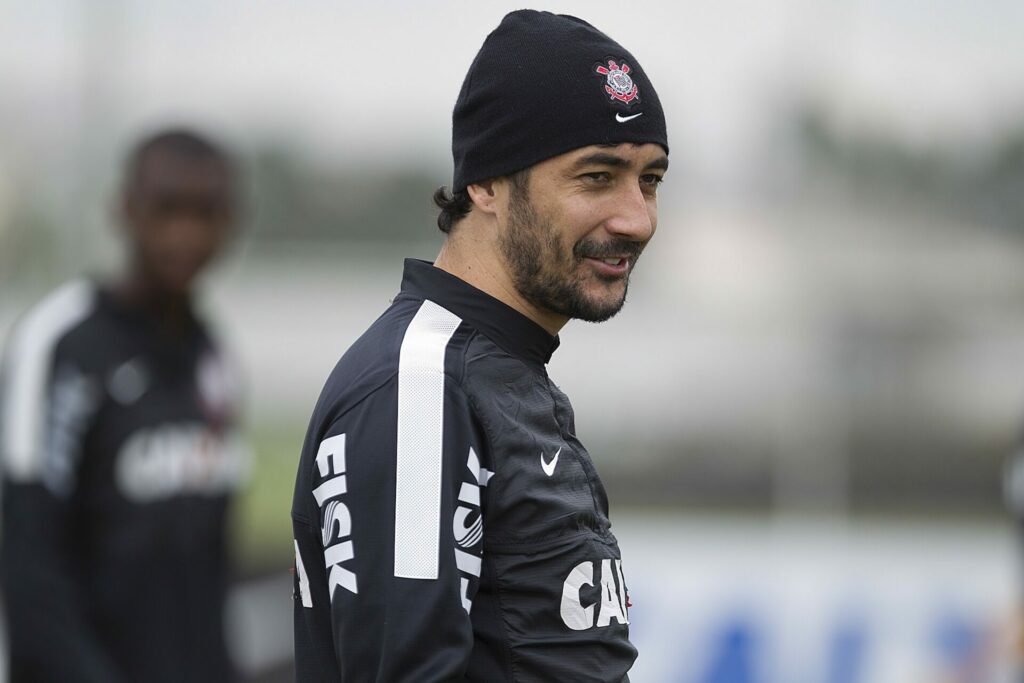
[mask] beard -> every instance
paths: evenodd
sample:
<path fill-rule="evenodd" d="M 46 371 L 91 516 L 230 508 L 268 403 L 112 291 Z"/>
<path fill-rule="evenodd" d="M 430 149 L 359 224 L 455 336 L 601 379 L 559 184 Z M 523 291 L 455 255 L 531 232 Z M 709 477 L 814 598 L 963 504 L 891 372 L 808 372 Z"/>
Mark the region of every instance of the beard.
<path fill-rule="evenodd" d="M 625 304 L 629 276 L 644 245 L 638 242 L 618 238 L 602 242 L 592 239 L 581 239 L 569 251 L 562 243 L 552 221 L 539 215 L 529 198 L 525 180 L 513 176 L 507 229 L 500 238 L 499 245 L 517 291 L 534 306 L 571 318 L 592 322 L 603 322 L 617 314 Z M 625 255 L 630 259 L 630 273 L 626 274 L 621 296 L 605 299 L 587 295 L 585 279 L 589 269 L 584 267 L 583 258 L 611 257 Z M 594 274 L 597 280 L 611 286 L 621 278 Z"/>

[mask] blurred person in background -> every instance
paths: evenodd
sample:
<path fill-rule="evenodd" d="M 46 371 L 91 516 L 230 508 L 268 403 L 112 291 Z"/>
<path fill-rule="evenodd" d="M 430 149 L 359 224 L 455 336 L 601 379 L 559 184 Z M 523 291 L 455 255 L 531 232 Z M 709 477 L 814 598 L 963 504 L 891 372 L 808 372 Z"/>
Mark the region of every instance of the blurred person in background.
<path fill-rule="evenodd" d="M 577 18 L 525 10 L 509 13 L 484 42 L 464 81 L 453 115 L 454 183 L 435 195 L 446 240 L 435 263 L 407 259 L 400 293 L 382 317 L 347 351 L 327 381 L 309 426 L 297 477 L 292 513 L 296 545 L 295 632 L 297 681 L 424 683 L 443 681 L 625 681 L 637 653 L 628 636 L 628 599 L 619 547 L 610 527 L 607 496 L 585 446 L 576 438 L 572 405 L 545 373 L 562 327 L 572 318 L 598 322 L 612 317 L 624 304 L 630 272 L 657 227 L 657 189 L 668 166 L 667 133 L 659 98 L 636 58 L 604 34 Z M 594 369 L 614 379 L 616 367 Z M 620 354 L 626 365 L 636 348 Z"/>
<path fill-rule="evenodd" d="M 166 130 L 141 141 L 127 159 L 118 210 L 128 255 L 123 273 L 111 281 L 81 279 L 65 284 L 23 316 L 7 343 L 0 386 L 0 441 L 3 470 L 1 561 L 13 681 L 116 683 L 120 681 L 228 681 L 233 677 L 222 628 L 227 566 L 226 516 L 230 497 L 240 482 L 248 458 L 236 432 L 236 385 L 231 368 L 193 306 L 197 278 L 227 244 L 236 223 L 235 175 L 226 152 L 204 137 L 188 130 Z"/>

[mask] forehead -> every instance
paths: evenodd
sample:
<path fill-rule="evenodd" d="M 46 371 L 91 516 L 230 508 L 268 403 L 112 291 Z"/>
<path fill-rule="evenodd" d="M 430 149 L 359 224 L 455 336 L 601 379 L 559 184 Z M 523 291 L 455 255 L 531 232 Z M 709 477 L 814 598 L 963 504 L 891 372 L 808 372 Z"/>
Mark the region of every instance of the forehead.
<path fill-rule="evenodd" d="M 217 156 L 189 154 L 167 149 L 155 149 L 147 152 L 139 159 L 132 170 L 133 176 L 130 180 L 130 185 L 137 191 L 146 193 L 171 194 L 219 194 L 228 192 L 230 181 L 230 174 L 225 162 Z"/>

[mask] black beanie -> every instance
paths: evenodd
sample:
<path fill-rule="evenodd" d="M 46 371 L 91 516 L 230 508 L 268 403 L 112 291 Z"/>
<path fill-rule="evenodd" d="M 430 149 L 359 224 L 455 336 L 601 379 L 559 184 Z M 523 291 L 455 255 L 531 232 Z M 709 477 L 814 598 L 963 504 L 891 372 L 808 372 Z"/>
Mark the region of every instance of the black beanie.
<path fill-rule="evenodd" d="M 521 9 L 506 15 L 498 27 L 488 36 L 469 69 L 454 109 L 452 149 L 454 160 L 453 192 L 463 190 L 469 184 L 519 171 L 551 157 L 591 144 L 656 143 L 668 151 L 665 119 L 658 96 L 637 60 L 616 42 L 586 22 L 575 17 Z"/>

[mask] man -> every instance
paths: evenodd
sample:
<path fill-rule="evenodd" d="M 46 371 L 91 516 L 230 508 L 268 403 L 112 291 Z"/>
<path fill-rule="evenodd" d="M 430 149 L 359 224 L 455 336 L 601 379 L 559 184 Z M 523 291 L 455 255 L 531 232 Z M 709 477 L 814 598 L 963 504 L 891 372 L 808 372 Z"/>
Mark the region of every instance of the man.
<path fill-rule="evenodd" d="M 453 114 L 454 192 L 438 191 L 439 225 L 448 236 L 435 264 L 407 260 L 401 291 L 389 308 L 345 354 L 328 380 L 311 420 L 300 463 L 292 512 L 296 543 L 295 635 L 297 680 L 370 683 L 624 681 L 637 653 L 628 638 L 628 598 L 620 553 L 610 527 L 606 494 L 585 447 L 576 436 L 571 405 L 546 374 L 545 365 L 558 344 L 557 332 L 571 317 L 600 322 L 614 315 L 624 303 L 630 271 L 656 227 L 657 187 L 668 165 L 664 117 L 655 90 L 632 54 L 580 19 L 530 11 L 509 13 L 484 43 L 465 80 Z"/>
<path fill-rule="evenodd" d="M 222 630 L 226 564 L 225 518 L 228 499 L 243 472 L 244 454 L 236 436 L 233 382 L 222 357 L 192 305 L 196 279 L 229 238 L 235 218 L 233 173 L 227 156 L 203 136 L 176 129 L 143 140 L 127 160 L 120 212 L 128 249 L 127 269 L 111 284 L 81 279 L 63 286 L 28 313 L 13 332 L 5 353 L 0 420 L 3 472 L 3 519 L 0 558 L 14 682 L 226 681 L 232 678 Z"/>

